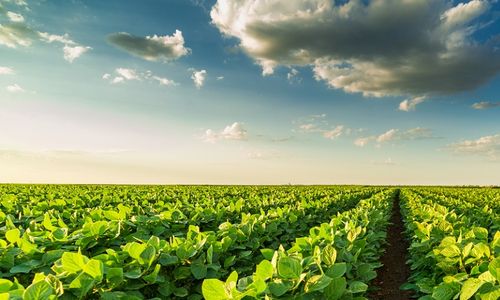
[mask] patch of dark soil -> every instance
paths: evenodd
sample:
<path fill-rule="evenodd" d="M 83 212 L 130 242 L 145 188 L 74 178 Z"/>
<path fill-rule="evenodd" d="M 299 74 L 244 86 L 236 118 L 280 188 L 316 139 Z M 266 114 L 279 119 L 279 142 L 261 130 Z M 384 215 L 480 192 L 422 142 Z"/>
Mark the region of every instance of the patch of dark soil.
<path fill-rule="evenodd" d="M 404 237 L 404 225 L 400 209 L 399 190 L 394 201 L 391 222 L 387 230 L 387 238 L 388 244 L 384 253 L 381 259 L 383 266 L 377 270 L 377 276 L 370 285 L 374 287 L 374 291 L 368 295 L 368 299 L 379 300 L 402 300 L 411 299 L 411 292 L 399 290 L 399 287 L 406 282 L 410 274 L 410 269 L 406 264 L 408 244 Z"/>

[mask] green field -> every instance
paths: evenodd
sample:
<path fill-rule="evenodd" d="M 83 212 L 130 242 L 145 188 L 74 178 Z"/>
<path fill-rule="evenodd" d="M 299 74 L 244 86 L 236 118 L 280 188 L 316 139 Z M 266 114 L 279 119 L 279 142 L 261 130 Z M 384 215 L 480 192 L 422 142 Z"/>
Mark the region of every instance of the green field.
<path fill-rule="evenodd" d="M 407 257 L 399 257 L 401 268 L 409 268 L 409 278 L 402 278 L 402 288 L 420 299 L 476 299 L 491 300 L 500 299 L 500 189 L 490 188 L 319 186 L 127 186 L 83 185 L 0 185 L 0 299 L 209 299 L 367 299 L 384 289 L 372 283 L 382 272 L 382 255 L 391 255 L 387 235 L 395 209 L 401 212 L 404 229 L 400 233 L 408 243 Z"/>

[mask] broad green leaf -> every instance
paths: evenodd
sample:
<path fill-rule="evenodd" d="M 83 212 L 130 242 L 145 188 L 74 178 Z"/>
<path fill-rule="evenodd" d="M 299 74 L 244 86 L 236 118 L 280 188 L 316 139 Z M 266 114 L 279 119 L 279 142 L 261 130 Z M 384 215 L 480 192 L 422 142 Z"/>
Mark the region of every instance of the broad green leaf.
<path fill-rule="evenodd" d="M 334 264 L 336 260 L 337 255 L 337 251 L 336 250 L 332 245 L 328 244 L 327 246 L 323 248 L 323 250 L 321 254 L 321 260 L 328 266 L 330 266 Z"/>
<path fill-rule="evenodd" d="M 360 281 L 354 281 L 350 283 L 349 284 L 349 290 L 353 293 L 361 293 L 367 291 L 368 287 L 369 286 Z"/>
<path fill-rule="evenodd" d="M 461 289 L 460 294 L 460 300 L 467 300 L 471 298 L 479 289 L 485 282 L 484 282 L 479 279 L 474 278 L 470 278 L 466 281 L 465 281 Z"/>
<path fill-rule="evenodd" d="M 102 280 L 103 276 L 103 265 L 102 261 L 97 260 L 93 259 L 91 259 L 83 266 L 83 271 L 94 278 L 94 279 L 98 281 Z"/>
<path fill-rule="evenodd" d="M 437 300 L 449 300 L 453 298 L 457 292 L 453 287 L 451 284 L 439 284 L 441 285 L 435 287 L 433 290 L 432 297 Z"/>
<path fill-rule="evenodd" d="M 275 296 L 279 297 L 285 294 L 292 286 L 293 285 L 289 283 L 277 282 L 270 282 L 268 285 L 270 292 Z"/>
<path fill-rule="evenodd" d="M 13 285 L 14 285 L 11 281 L 6 279 L 0 278 L 0 293 L 7 292 L 8 292 Z"/>
<path fill-rule="evenodd" d="M 345 262 L 341 262 L 343 263 L 336 263 L 332 266 L 326 270 L 325 274 L 332 278 L 335 278 L 343 276 L 346 272 L 347 268 L 347 266 Z"/>
<path fill-rule="evenodd" d="M 12 229 L 7 231 L 5 234 L 5 238 L 11 243 L 16 243 L 20 238 L 20 230 L 16 228 L 17 229 Z"/>
<path fill-rule="evenodd" d="M 64 252 L 61 258 L 62 266 L 64 270 L 71 273 L 75 273 L 81 271 L 85 265 L 86 263 L 87 258 L 81 254 L 80 253 Z"/>
<path fill-rule="evenodd" d="M 343 296 L 346 291 L 347 283 L 345 278 L 343 277 L 339 277 L 337 278 L 333 278 L 329 285 L 325 288 L 324 293 L 325 296 L 330 300 L 335 300 L 339 299 Z"/>
<path fill-rule="evenodd" d="M 306 282 L 305 289 L 306 292 L 320 291 L 324 289 L 331 283 L 332 280 L 333 279 L 325 275 L 314 275 Z"/>
<path fill-rule="evenodd" d="M 495 277 L 498 282 L 500 282 L 500 257 L 497 257 L 490 262 L 488 266 L 488 269 L 493 276 Z"/>
<path fill-rule="evenodd" d="M 272 277 L 274 272 L 272 264 L 268 260 L 264 260 L 260 262 L 256 269 L 255 276 L 263 280 L 266 280 Z"/>
<path fill-rule="evenodd" d="M 302 267 L 300 262 L 298 259 L 290 257 L 281 257 L 278 261 L 277 267 L 277 271 L 279 276 L 285 279 L 298 279 L 300 276 L 302 272 Z"/>
<path fill-rule="evenodd" d="M 118 284 L 122 282 L 124 278 L 123 269 L 124 268 L 118 267 L 114 268 L 108 268 L 107 270 L 106 277 L 109 282 L 114 284 Z"/>
<path fill-rule="evenodd" d="M 54 296 L 54 291 L 50 284 L 45 281 L 41 281 L 34 283 L 27 287 L 23 294 L 23 300 L 46 300 L 50 299 L 53 294 Z"/>
<path fill-rule="evenodd" d="M 205 279 L 202 284 L 202 293 L 205 299 L 208 300 L 219 300 L 230 299 L 228 294 L 226 292 L 225 283 L 217 279 Z"/>
<path fill-rule="evenodd" d="M 191 272 L 196 279 L 202 279 L 206 277 L 207 275 L 207 266 L 201 263 L 192 263 L 190 267 Z"/>

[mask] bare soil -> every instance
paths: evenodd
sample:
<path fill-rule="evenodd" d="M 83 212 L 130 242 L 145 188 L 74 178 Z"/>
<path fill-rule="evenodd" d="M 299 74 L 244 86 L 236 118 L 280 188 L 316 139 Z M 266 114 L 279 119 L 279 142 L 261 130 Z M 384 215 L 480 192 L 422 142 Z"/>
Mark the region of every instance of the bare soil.
<path fill-rule="evenodd" d="M 388 243 L 384 253 L 381 259 L 383 266 L 377 270 L 378 275 L 371 284 L 375 288 L 368 296 L 369 299 L 378 300 L 402 300 L 411 299 L 411 292 L 399 290 L 399 287 L 406 282 L 410 274 L 410 269 L 406 264 L 408 243 L 404 236 L 404 226 L 400 209 L 399 190 L 394 201 L 392 216 L 390 221 L 391 223 L 387 230 L 387 239 Z"/>

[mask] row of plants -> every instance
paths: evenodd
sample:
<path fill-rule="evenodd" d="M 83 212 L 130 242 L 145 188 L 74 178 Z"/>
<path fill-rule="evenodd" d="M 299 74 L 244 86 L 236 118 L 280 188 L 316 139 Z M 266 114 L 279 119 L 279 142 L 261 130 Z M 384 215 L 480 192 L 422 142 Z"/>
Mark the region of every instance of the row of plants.
<path fill-rule="evenodd" d="M 275 251 L 269 251 L 264 259 L 255 268 L 253 274 L 246 276 L 234 270 L 225 281 L 209 278 L 204 280 L 202 289 L 204 298 L 208 300 L 243 299 L 363 299 L 368 289 L 368 283 L 376 277 L 376 268 L 381 266 L 379 260 L 386 237 L 386 228 L 389 220 L 396 191 L 392 190 L 387 190 L 368 199 L 360 201 L 357 207 L 334 216 L 329 223 L 324 223 L 319 226 L 311 228 L 309 235 L 297 238 L 293 246 L 287 249 L 281 247 Z"/>
<path fill-rule="evenodd" d="M 86 298 L 120 299 L 166 298 L 173 299 L 201 299 L 203 278 L 225 278 L 234 270 L 244 275 L 251 273 L 255 266 L 278 249 L 280 244 L 289 247 L 296 237 L 307 234 L 310 228 L 322 222 L 338 212 L 352 208 L 361 200 L 379 192 L 380 188 L 359 188 L 345 197 L 332 194 L 335 189 L 325 188 L 326 192 L 321 193 L 321 188 L 299 190 L 314 197 L 305 202 L 304 197 L 292 197 L 283 190 L 278 189 L 279 193 L 290 197 L 285 201 L 274 200 L 274 203 L 288 203 L 254 213 L 240 213 L 240 222 L 232 223 L 227 220 L 219 224 L 215 230 L 204 231 L 198 226 L 185 223 L 182 215 L 171 213 L 166 205 L 152 213 L 143 213 L 148 204 L 158 206 L 153 200 L 136 201 L 134 197 L 117 202 L 104 196 L 102 205 L 89 206 L 87 202 L 67 200 L 77 195 L 69 194 L 64 197 L 60 192 L 44 201 L 15 186 L 23 193 L 3 194 L 0 215 L 0 283 L 0 297 L 15 299 L 49 299 L 56 297 L 71 299 Z M 186 227 L 177 234 L 168 230 L 178 223 Z M 234 210 L 238 205 L 239 199 L 233 199 Z M 270 199 L 260 194 L 266 201 Z M 240 212 L 245 210 L 241 204 Z"/>
<path fill-rule="evenodd" d="M 483 208 L 468 201 L 465 193 L 460 199 L 460 191 L 449 189 L 449 195 L 441 189 L 435 194 L 432 190 L 422 189 L 403 189 L 401 193 L 401 203 L 406 229 L 406 234 L 411 243 L 409 250 L 410 257 L 408 262 L 411 268 L 411 276 L 408 283 L 402 288 L 414 290 L 421 300 L 444 300 L 457 299 L 464 300 L 471 299 L 494 300 L 500 299 L 500 234 L 499 230 L 500 218 L 488 205 L 488 201 L 483 199 Z M 495 197 L 488 195 L 483 198 L 495 201 Z M 482 193 L 488 193 L 487 189 Z"/>

